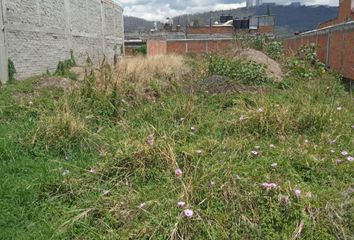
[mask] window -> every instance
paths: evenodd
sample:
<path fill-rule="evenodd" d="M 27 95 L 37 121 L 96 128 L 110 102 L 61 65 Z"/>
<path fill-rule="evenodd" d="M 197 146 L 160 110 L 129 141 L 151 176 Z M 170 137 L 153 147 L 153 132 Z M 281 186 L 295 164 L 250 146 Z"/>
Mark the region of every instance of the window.
<path fill-rule="evenodd" d="M 354 12 L 354 0 L 351 0 L 351 11 Z"/>

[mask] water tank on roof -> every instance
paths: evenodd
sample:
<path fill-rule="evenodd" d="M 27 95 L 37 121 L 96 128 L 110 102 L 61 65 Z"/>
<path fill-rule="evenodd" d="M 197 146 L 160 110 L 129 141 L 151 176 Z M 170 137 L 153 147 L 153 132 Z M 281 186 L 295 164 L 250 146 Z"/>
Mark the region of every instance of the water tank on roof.
<path fill-rule="evenodd" d="M 245 20 L 241 20 L 241 29 L 249 29 L 249 19 L 243 19 Z"/>
<path fill-rule="evenodd" d="M 231 15 L 225 15 L 227 16 L 223 15 L 221 16 L 220 17 L 220 23 L 222 24 L 227 22 L 234 19 L 233 18 Z"/>
<path fill-rule="evenodd" d="M 235 20 L 233 20 L 233 25 L 235 29 L 241 29 L 242 26 L 241 21 L 242 20 L 237 19 Z"/>

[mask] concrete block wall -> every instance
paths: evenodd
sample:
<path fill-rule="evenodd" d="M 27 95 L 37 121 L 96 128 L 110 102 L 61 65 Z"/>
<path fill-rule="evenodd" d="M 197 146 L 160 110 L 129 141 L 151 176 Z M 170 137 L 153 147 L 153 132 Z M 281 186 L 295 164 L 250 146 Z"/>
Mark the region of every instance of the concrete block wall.
<path fill-rule="evenodd" d="M 345 78 L 349 79 L 354 80 L 354 22 L 350 22 L 348 23 L 344 23 L 324 29 L 321 29 L 310 32 L 288 39 L 284 39 L 284 45 L 289 54 L 296 52 L 297 49 L 305 45 L 315 44 L 318 48 L 317 53 L 319 60 L 326 64 L 330 68 L 342 74 Z"/>
<path fill-rule="evenodd" d="M 6 51 L 0 53 L 0 59 L 5 58 L 9 58 L 14 62 L 17 72 L 17 78 L 21 79 L 34 75 L 40 74 L 47 71 L 54 71 L 59 61 L 70 58 L 70 50 L 72 49 L 78 64 L 85 64 L 88 55 L 96 65 L 106 56 L 106 59 L 112 62 L 115 54 L 123 55 L 124 49 L 123 8 L 109 0 L 1 0 L 1 8 L 0 28 L 3 24 L 3 43 Z M 0 50 L 2 40 L 0 32 Z M 4 72 L 0 66 L 1 76 Z"/>

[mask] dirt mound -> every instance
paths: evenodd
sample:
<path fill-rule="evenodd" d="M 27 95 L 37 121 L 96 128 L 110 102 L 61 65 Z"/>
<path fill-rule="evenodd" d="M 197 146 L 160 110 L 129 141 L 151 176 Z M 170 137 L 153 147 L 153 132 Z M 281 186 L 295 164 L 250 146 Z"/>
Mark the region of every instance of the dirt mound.
<path fill-rule="evenodd" d="M 217 75 L 213 75 L 203 80 L 198 83 L 198 85 L 197 89 L 201 91 L 207 91 L 208 93 L 215 94 L 231 92 L 257 92 L 261 90 L 261 88 L 257 87 L 244 85 L 231 80 L 228 78 L 223 76 Z"/>
<path fill-rule="evenodd" d="M 14 93 L 12 97 L 16 102 L 21 103 L 33 103 L 34 99 L 36 98 L 36 94 L 32 93 L 31 93 L 18 92 Z"/>
<path fill-rule="evenodd" d="M 86 75 L 87 69 L 85 67 L 81 67 L 77 66 L 76 67 L 72 67 L 70 70 L 70 72 L 74 73 L 76 76 L 77 80 L 82 81 L 83 81 Z"/>
<path fill-rule="evenodd" d="M 254 49 L 240 49 L 235 52 L 235 56 L 234 59 L 244 59 L 256 62 L 256 63 L 265 65 L 267 67 L 266 72 L 268 76 L 272 78 L 276 81 L 280 81 L 282 80 L 284 75 L 281 68 L 280 64 L 275 61 L 262 52 Z"/>
<path fill-rule="evenodd" d="M 26 102 L 32 104 L 35 98 L 39 96 L 40 94 L 41 89 L 51 88 L 55 88 L 62 89 L 65 91 L 69 91 L 77 87 L 78 83 L 70 79 L 62 77 L 56 76 L 42 76 L 34 86 L 34 88 L 32 92 L 17 92 L 12 95 L 13 99 L 17 102 L 24 103 Z"/>
<path fill-rule="evenodd" d="M 49 77 L 44 77 L 39 80 L 36 86 L 36 89 L 48 88 L 49 87 L 60 88 L 66 91 L 72 90 L 76 85 L 74 81 L 63 77 L 53 76 Z"/>

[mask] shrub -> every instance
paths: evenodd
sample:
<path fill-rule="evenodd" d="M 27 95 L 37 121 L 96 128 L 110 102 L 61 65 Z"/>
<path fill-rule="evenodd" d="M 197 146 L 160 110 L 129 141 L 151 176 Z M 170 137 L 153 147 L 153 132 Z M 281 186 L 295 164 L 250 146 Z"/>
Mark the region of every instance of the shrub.
<path fill-rule="evenodd" d="M 256 36 L 244 36 L 243 35 L 241 39 L 238 40 L 242 41 L 242 46 L 252 48 L 263 52 L 273 59 L 275 60 L 279 60 L 283 55 L 283 46 L 282 42 L 277 40 L 271 39 L 263 35 L 258 35 Z"/>
<path fill-rule="evenodd" d="M 278 41 L 267 41 L 264 47 L 264 50 L 267 55 L 273 59 L 276 60 L 280 59 L 283 54 L 283 46 L 282 42 Z"/>
<path fill-rule="evenodd" d="M 145 45 L 143 46 L 142 46 L 134 50 L 134 54 L 138 54 L 145 55 L 147 54 L 147 46 Z"/>
<path fill-rule="evenodd" d="M 15 80 L 15 75 L 17 72 L 14 64 L 12 60 L 10 59 L 8 59 L 8 72 L 9 80 L 10 82 L 14 80 Z"/>
<path fill-rule="evenodd" d="M 297 51 L 295 58 L 291 59 L 288 59 L 285 65 L 289 70 L 290 72 L 289 73 L 296 78 L 308 80 L 310 80 L 325 73 L 326 69 L 324 64 L 318 60 L 316 52 L 317 48 L 314 44 L 309 46 L 304 46 Z"/>
<path fill-rule="evenodd" d="M 266 74 L 266 66 L 257 63 L 252 61 L 236 60 L 236 61 L 229 59 L 224 58 L 217 56 L 209 56 L 209 74 L 216 74 L 228 77 L 232 79 L 240 82 L 246 84 L 258 84 L 268 82 L 270 81 Z"/>
<path fill-rule="evenodd" d="M 76 75 L 70 71 L 71 68 L 75 66 L 76 66 L 76 62 L 74 56 L 73 50 L 70 50 L 70 59 L 65 60 L 63 61 L 59 61 L 57 68 L 54 75 L 67 77 L 71 79 L 76 79 Z"/>

